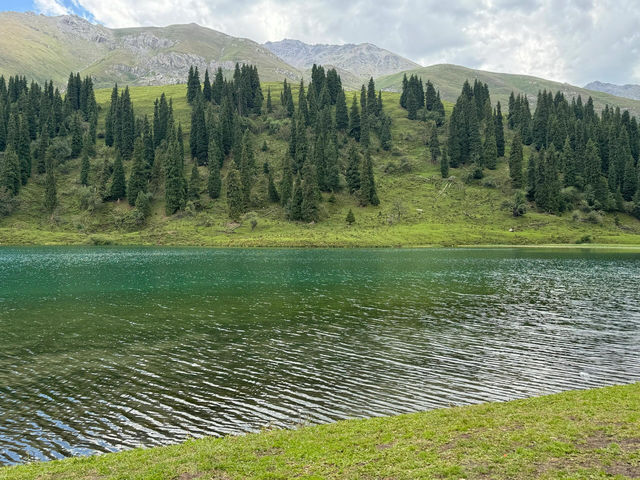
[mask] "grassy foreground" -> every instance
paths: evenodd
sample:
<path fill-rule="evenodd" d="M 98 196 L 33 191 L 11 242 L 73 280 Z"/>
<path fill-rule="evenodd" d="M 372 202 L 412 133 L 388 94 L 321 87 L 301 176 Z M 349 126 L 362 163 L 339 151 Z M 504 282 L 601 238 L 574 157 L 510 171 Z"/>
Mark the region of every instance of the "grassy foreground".
<path fill-rule="evenodd" d="M 332 424 L 289 430 L 270 430 L 255 434 L 196 440 L 173 446 L 43 463 L 0 469 L 0 479 L 215 479 L 260 478 L 267 479 L 303 478 L 486 479 L 567 479 L 640 478 L 640 383 L 630 385 L 569 392 L 524 400 L 445 409 L 392 417 L 342 421 Z"/>

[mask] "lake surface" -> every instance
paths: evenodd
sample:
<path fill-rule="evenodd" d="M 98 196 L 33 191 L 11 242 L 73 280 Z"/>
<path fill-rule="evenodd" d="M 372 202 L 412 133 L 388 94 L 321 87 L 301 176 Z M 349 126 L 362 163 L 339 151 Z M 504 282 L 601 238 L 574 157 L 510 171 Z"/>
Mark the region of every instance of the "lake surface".
<path fill-rule="evenodd" d="M 507 399 L 640 380 L 640 254 L 523 249 L 343 250 L 88 248 L 0 248 L 0 465 L 180 442 L 189 437 L 247 432 L 267 426 L 283 427 Z"/>

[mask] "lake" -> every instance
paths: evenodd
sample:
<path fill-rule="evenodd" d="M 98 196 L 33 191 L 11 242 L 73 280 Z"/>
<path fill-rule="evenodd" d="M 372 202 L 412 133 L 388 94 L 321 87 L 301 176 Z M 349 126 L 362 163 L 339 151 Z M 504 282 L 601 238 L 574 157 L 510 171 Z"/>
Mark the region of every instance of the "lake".
<path fill-rule="evenodd" d="M 285 427 L 524 397 L 640 380 L 640 253 L 549 249 L 455 249 L 373 250 L 137 248 L 4 248 L 0 248 L 0 465 L 175 443 L 191 437 L 242 433 L 268 427 Z"/>

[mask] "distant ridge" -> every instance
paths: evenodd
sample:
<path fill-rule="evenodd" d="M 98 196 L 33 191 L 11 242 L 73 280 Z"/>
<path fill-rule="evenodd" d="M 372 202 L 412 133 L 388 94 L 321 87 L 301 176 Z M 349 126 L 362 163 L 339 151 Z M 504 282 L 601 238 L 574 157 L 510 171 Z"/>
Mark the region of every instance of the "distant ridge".
<path fill-rule="evenodd" d="M 310 69 L 313 64 L 331 65 L 340 70 L 347 72 L 361 80 L 391 74 L 410 69 L 420 68 L 420 65 L 403 57 L 369 43 L 336 45 L 324 44 L 311 45 L 297 40 L 286 39 L 276 42 L 266 42 L 264 46 L 283 60 L 294 67 L 304 71 Z"/>
<path fill-rule="evenodd" d="M 443 99 L 453 103 L 460 93 L 461 87 L 465 80 L 472 82 L 476 79 L 488 84 L 493 102 L 501 101 L 503 110 L 507 111 L 508 99 L 511 92 L 526 94 L 534 107 L 538 92 L 544 90 L 555 92 L 560 91 L 569 99 L 574 98 L 580 95 L 585 102 L 591 96 L 595 107 L 600 111 L 605 105 L 616 106 L 625 109 L 636 115 L 640 115 L 640 101 L 621 97 L 564 83 L 548 80 L 533 76 L 491 72 L 473 69 L 451 64 L 440 64 L 420 68 L 382 77 L 376 80 L 376 84 L 380 88 L 393 91 L 400 91 L 404 74 L 417 75 L 425 81 L 431 80 L 440 92 Z"/>
<path fill-rule="evenodd" d="M 595 81 L 584 86 L 588 89 L 611 94 L 616 96 L 628 98 L 636 100 L 640 100 L 640 85 L 636 84 L 631 84 L 619 85 L 610 83 L 606 83 L 598 81 Z"/>

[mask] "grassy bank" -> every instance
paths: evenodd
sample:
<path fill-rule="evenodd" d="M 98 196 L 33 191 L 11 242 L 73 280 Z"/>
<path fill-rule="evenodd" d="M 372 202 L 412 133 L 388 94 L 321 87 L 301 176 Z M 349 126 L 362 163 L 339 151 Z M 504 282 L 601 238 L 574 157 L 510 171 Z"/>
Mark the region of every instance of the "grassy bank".
<path fill-rule="evenodd" d="M 446 409 L 394 417 L 344 421 L 326 425 L 301 428 L 297 430 L 275 430 L 242 436 L 195 440 L 174 446 L 158 448 L 0 469 L 1 479 L 130 479 L 341 478 L 361 478 L 524 479 L 565 479 L 640 478 L 640 383 L 585 391 L 575 391 L 524 400 Z"/>

